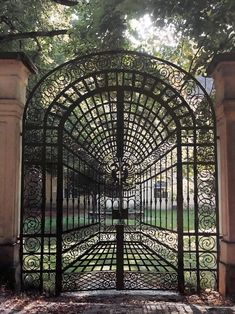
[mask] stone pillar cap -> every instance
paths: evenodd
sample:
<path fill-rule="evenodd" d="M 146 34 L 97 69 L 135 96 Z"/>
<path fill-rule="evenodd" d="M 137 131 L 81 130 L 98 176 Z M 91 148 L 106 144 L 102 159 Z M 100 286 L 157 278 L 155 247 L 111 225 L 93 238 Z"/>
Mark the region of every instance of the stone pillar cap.
<path fill-rule="evenodd" d="M 235 52 L 226 52 L 228 53 L 223 53 L 215 55 L 212 60 L 208 67 L 207 68 L 207 74 L 210 76 L 212 76 L 213 73 L 218 64 L 222 62 L 231 62 L 231 61 L 235 62 Z"/>
<path fill-rule="evenodd" d="M 36 74 L 38 72 L 36 67 L 27 55 L 23 52 L 0 52 L 0 60 L 17 60 L 21 61 L 32 74 Z"/>

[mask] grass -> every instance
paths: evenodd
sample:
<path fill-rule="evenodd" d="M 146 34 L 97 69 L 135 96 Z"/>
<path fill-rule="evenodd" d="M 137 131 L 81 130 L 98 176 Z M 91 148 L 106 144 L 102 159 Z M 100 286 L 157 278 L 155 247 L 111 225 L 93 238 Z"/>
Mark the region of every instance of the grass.
<path fill-rule="evenodd" d="M 149 224 L 153 226 L 165 228 L 171 230 L 177 231 L 177 210 L 153 210 L 147 209 L 142 216 L 142 222 Z M 73 215 L 72 214 L 63 217 L 63 231 L 67 230 L 88 225 L 93 223 L 91 217 L 89 219 L 83 215 L 79 218 L 77 214 Z M 183 210 L 183 231 L 187 232 L 195 230 L 195 215 L 194 210 Z M 45 215 L 45 233 L 56 233 L 56 228 L 57 218 L 55 214 L 53 216 Z M 117 224 L 118 220 L 112 220 L 111 211 L 106 216 L 105 221 L 105 225 L 113 225 Z M 125 224 L 130 225 L 136 225 L 135 215 L 131 212 L 130 218 L 125 220 Z M 32 224 L 32 230 L 29 229 L 29 233 L 34 233 L 34 227 Z M 30 229 L 30 219 L 28 225 L 26 219 L 25 223 Z"/>
<path fill-rule="evenodd" d="M 143 218 L 143 222 L 156 226 L 172 230 L 177 230 L 177 210 L 175 209 L 173 210 L 156 210 L 158 211 L 152 210 L 146 210 Z M 186 231 L 191 231 L 195 230 L 195 214 L 194 210 L 184 210 L 183 213 L 183 230 Z"/>

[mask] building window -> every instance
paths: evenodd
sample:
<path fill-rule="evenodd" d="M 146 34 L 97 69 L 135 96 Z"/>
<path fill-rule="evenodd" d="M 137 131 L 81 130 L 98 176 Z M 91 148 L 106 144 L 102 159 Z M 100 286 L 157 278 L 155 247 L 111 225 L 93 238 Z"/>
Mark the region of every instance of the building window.
<path fill-rule="evenodd" d="M 167 185 L 165 181 L 157 181 L 154 186 L 154 197 L 157 198 L 166 198 L 168 197 L 168 193 L 166 189 L 166 187 Z"/>

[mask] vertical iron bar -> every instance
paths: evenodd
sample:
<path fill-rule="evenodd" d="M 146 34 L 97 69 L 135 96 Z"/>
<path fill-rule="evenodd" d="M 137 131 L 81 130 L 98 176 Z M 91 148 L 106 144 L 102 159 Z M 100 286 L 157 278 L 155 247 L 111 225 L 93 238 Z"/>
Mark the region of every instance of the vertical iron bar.
<path fill-rule="evenodd" d="M 119 290 L 123 290 L 124 288 L 124 226 L 123 224 L 120 224 L 116 225 L 116 240 L 117 244 L 116 255 L 116 263 L 117 261 L 116 270 L 116 289 Z"/>
<path fill-rule="evenodd" d="M 122 161 L 123 157 L 124 135 L 124 93 L 122 89 L 118 89 L 117 92 L 117 158 Z"/>
<path fill-rule="evenodd" d="M 140 198 L 139 202 L 140 200 L 140 206 L 139 204 L 140 210 L 140 232 L 142 228 L 142 224 L 144 220 L 143 211 L 143 189 L 142 176 L 140 173 L 139 177 L 140 175 L 139 181 L 140 179 L 139 187 L 139 191 L 140 189 L 139 194 Z"/>
<path fill-rule="evenodd" d="M 182 156 L 181 135 L 181 130 L 179 127 L 177 134 L 177 219 L 178 241 L 178 289 L 180 293 L 184 293 L 184 266 L 183 255 L 184 257 L 183 251 L 184 253 L 183 246 L 183 187 L 182 166 Z"/>
<path fill-rule="evenodd" d="M 98 197 L 98 215 L 99 231 L 99 240 L 100 240 L 101 224 L 101 191 L 100 186 L 101 188 L 100 176 L 98 176 L 98 191 L 97 189 Z"/>
<path fill-rule="evenodd" d="M 22 150 L 21 155 L 21 193 L 20 206 L 21 204 L 20 211 L 20 239 L 19 237 L 20 243 L 19 255 L 20 257 L 20 285 L 24 290 L 23 270 L 23 261 L 24 245 L 23 247 L 24 239 L 24 227 L 23 229 L 24 222 L 25 210 L 24 206 L 24 202 L 25 192 L 24 194 L 25 188 L 24 176 L 25 170 L 25 131 L 26 133 L 25 126 L 25 116 L 23 116 L 22 130 L 21 139 Z"/>
<path fill-rule="evenodd" d="M 69 180 L 70 176 L 69 165 L 69 152 L 66 148 L 66 156 L 67 154 L 66 163 L 66 184 L 67 188 L 66 205 L 66 227 L 67 231 L 69 227 L 69 200 L 71 191 L 70 188 L 71 188 Z"/>
<path fill-rule="evenodd" d="M 219 284 L 220 280 L 219 275 L 219 270 L 220 250 L 220 246 L 219 239 L 220 231 L 219 218 L 220 220 L 219 213 L 219 201 L 218 196 L 219 198 L 218 189 L 219 191 L 218 182 L 218 148 L 217 144 L 219 144 L 217 141 L 217 132 L 216 125 L 215 123 L 214 130 L 214 136 L 213 140 L 214 146 L 214 156 L 215 174 L 215 194 L 216 210 L 215 208 L 216 214 L 216 238 L 217 246 L 216 244 L 217 252 L 217 281 L 216 285 L 218 290 L 219 290 Z"/>
<path fill-rule="evenodd" d="M 116 227 L 116 238 L 117 242 L 116 259 L 117 263 L 116 274 L 116 290 L 120 290 L 124 289 L 124 260 L 123 262 L 124 255 L 124 230 L 123 207 L 123 192 L 122 171 L 122 167 L 124 151 L 124 94 L 123 90 L 119 88 L 117 91 L 117 155 L 119 170 L 118 190 L 119 194 L 119 223 Z"/>
<path fill-rule="evenodd" d="M 162 156 L 160 159 L 160 171 L 159 169 L 160 173 L 160 190 L 159 201 L 160 217 L 160 227 L 162 227 Z"/>
<path fill-rule="evenodd" d="M 72 227 L 74 230 L 75 226 L 75 166 L 74 155 L 72 155 Z"/>
<path fill-rule="evenodd" d="M 154 208 L 155 216 L 154 225 L 157 226 L 157 185 L 156 180 L 157 182 L 156 178 L 157 166 L 155 162 L 154 167 L 154 176 L 155 174 L 154 179 Z"/>
<path fill-rule="evenodd" d="M 150 212 L 149 205 L 149 185 L 148 172 L 148 168 L 146 171 L 146 211 L 147 215 L 146 219 L 146 223 L 149 223 Z"/>
<path fill-rule="evenodd" d="M 58 134 L 58 155 L 57 176 L 57 210 L 56 231 L 56 237 L 57 235 L 56 244 L 56 280 L 55 295 L 59 295 L 62 290 L 62 240 L 63 218 L 63 129 L 60 125 L 60 128 Z"/>
<path fill-rule="evenodd" d="M 87 186 L 83 185 L 83 226 L 87 225 L 86 224 L 86 187 Z"/>
<path fill-rule="evenodd" d="M 144 178 L 145 180 L 144 174 L 142 174 L 142 178 L 141 187 L 142 191 L 141 189 L 142 193 L 141 196 L 142 196 L 141 198 L 142 202 L 141 202 L 143 214 L 143 218 L 142 220 L 145 224 L 145 215 L 146 217 L 145 208 L 145 185 Z"/>
<path fill-rule="evenodd" d="M 189 131 L 187 131 L 185 140 L 186 142 L 186 147 L 187 163 L 186 170 L 187 176 L 186 174 L 187 180 L 187 192 L 186 190 L 187 196 L 187 230 L 190 234 L 190 230 L 191 218 L 192 220 L 190 213 L 190 185 L 189 187 L 190 181 L 190 165 L 189 146 L 189 138 L 191 134 L 191 132 Z M 192 257 L 192 252 L 191 239 L 191 235 L 189 234 L 188 239 L 188 248 L 187 248 L 189 252 L 189 266 L 190 270 L 192 269 L 192 261 L 191 263 Z M 191 275 L 191 271 L 190 271 L 190 275 Z"/>
<path fill-rule="evenodd" d="M 92 215 L 91 210 L 91 201 L 90 203 L 91 192 L 90 185 L 88 185 L 87 188 L 87 216 L 88 224 L 92 223 L 91 222 L 91 213 Z"/>
<path fill-rule="evenodd" d="M 197 133 L 195 128 L 194 128 L 193 132 L 194 140 L 193 138 L 194 150 L 194 155 L 193 160 L 194 166 L 193 164 L 194 170 L 194 205 L 195 225 L 195 236 L 196 256 L 196 267 L 197 287 L 197 292 L 201 291 L 200 290 L 200 273 L 199 266 L 200 268 L 199 261 L 199 251 L 198 242 L 199 238 L 198 234 L 199 228 L 199 221 L 198 217 L 199 213 L 198 194 L 198 173 L 197 154 Z"/>
<path fill-rule="evenodd" d="M 102 208 L 103 212 L 103 221 L 105 228 L 107 225 L 107 206 L 106 208 L 107 204 L 107 198 L 106 200 L 107 188 L 106 181 L 104 181 L 104 185 L 103 189 L 104 189 L 103 193 L 104 193 L 103 210 Z"/>
<path fill-rule="evenodd" d="M 43 292 L 43 282 L 44 284 L 43 276 L 43 272 L 44 266 L 43 268 L 44 256 L 45 234 L 45 224 L 46 204 L 46 156 L 47 152 L 46 141 L 46 135 L 47 137 L 45 124 L 44 123 L 43 137 L 42 164 L 42 200 L 41 219 L 41 234 L 42 232 L 41 239 L 41 247 L 40 266 L 40 291 Z"/>
<path fill-rule="evenodd" d="M 152 213 L 153 209 L 153 185 L 152 170 L 152 165 L 150 168 L 150 224 L 153 225 L 153 217 Z"/>
<path fill-rule="evenodd" d="M 174 198 L 174 177 L 173 160 L 173 153 L 171 149 L 171 227 L 173 231 L 175 227 L 174 224 L 174 212 L 173 208 Z"/>
<path fill-rule="evenodd" d="M 43 263 L 44 255 L 45 235 L 45 221 L 46 201 L 46 148 L 46 144 L 44 144 L 43 152 L 42 169 L 42 200 L 41 219 L 41 234 L 42 232 L 41 239 L 41 247 L 40 266 L 40 291 L 43 292 L 43 281 L 44 283 L 43 276 Z"/>
<path fill-rule="evenodd" d="M 167 176 L 168 172 L 167 167 L 167 163 L 168 153 L 165 157 L 165 187 L 164 191 L 165 195 L 164 194 L 165 200 L 165 227 L 167 230 L 168 226 L 168 180 Z"/>
<path fill-rule="evenodd" d="M 81 164 L 80 160 L 78 160 L 78 173 L 76 182 L 76 186 L 78 190 L 77 199 L 77 228 L 80 227 L 80 200 L 81 192 L 81 188 L 79 183 L 81 170 L 80 168 L 80 164 Z"/>

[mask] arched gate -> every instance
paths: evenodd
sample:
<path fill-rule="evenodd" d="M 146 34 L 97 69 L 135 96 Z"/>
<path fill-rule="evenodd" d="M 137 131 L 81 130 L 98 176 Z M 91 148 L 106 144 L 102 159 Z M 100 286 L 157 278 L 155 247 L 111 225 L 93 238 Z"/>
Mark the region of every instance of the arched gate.
<path fill-rule="evenodd" d="M 25 289 L 32 288 L 57 294 L 62 291 L 104 289 L 164 289 L 184 291 L 217 286 L 217 259 L 218 233 L 217 226 L 215 116 L 210 99 L 202 86 L 191 76 L 183 70 L 169 62 L 145 54 L 123 51 L 98 53 L 77 58 L 62 65 L 47 74 L 36 86 L 29 97 L 24 115 L 21 244 L 22 285 Z"/>

